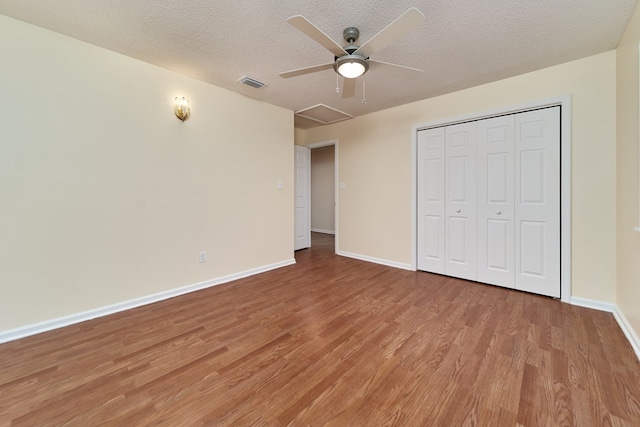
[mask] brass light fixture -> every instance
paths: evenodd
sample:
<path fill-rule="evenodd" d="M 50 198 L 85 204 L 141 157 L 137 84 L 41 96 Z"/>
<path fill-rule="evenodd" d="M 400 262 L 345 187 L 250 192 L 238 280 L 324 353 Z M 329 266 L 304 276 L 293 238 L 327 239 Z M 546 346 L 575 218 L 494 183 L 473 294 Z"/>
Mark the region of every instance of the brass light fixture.
<path fill-rule="evenodd" d="M 174 101 L 173 109 L 175 114 L 177 118 L 184 122 L 186 120 L 190 117 L 190 110 L 189 101 L 184 97 L 176 97 Z"/>

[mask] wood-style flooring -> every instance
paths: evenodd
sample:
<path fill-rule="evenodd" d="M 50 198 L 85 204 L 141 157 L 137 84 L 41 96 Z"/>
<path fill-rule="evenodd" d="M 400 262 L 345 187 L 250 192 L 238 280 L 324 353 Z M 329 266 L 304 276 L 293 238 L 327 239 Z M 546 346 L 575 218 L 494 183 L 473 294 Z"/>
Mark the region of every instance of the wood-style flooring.
<path fill-rule="evenodd" d="M 217 425 L 437 426 L 479 425 L 484 426 L 640 426 L 640 364 L 611 314 L 564 304 L 557 300 L 441 276 L 400 270 L 333 255 L 333 236 L 314 234 L 313 247 L 296 253 L 298 264 L 136 309 L 0 345 L 0 425 L 149 426 Z"/>

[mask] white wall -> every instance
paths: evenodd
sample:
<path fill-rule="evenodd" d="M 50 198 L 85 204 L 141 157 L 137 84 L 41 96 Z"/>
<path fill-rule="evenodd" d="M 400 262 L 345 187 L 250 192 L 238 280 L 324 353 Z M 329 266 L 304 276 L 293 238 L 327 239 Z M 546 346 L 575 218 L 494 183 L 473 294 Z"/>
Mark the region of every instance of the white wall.
<path fill-rule="evenodd" d="M 617 124 L 617 253 L 617 289 L 616 302 L 635 332 L 636 336 L 640 336 L 640 230 L 634 230 L 640 223 L 639 207 L 640 203 L 640 152 L 640 140 L 639 135 L 640 121 L 639 74 L 640 16 L 640 7 L 637 8 L 619 44 L 617 51 L 617 109 L 618 113 Z"/>
<path fill-rule="evenodd" d="M 616 51 L 605 53 L 492 83 L 374 113 L 331 125 L 306 130 L 300 139 L 306 145 L 325 140 L 340 139 L 338 179 L 346 184 L 346 188 L 339 191 L 339 209 L 337 221 L 340 225 L 339 250 L 407 265 L 411 264 L 411 157 L 412 125 L 571 94 L 572 104 L 572 272 L 573 296 L 613 303 L 616 298 Z"/>
<path fill-rule="evenodd" d="M 250 99 L 187 77 L 0 15 L 0 90 L 3 99 L 0 103 L 0 332 L 284 261 L 293 259 L 293 112 Z M 182 124 L 172 113 L 171 102 L 176 95 L 191 99 L 192 118 Z M 198 264 L 198 251 L 207 250 L 208 262 Z M 284 181 L 284 190 L 277 190 L 277 180 Z"/>
<path fill-rule="evenodd" d="M 311 229 L 314 231 L 335 233 L 335 213 L 334 209 L 335 197 L 335 146 L 328 146 L 326 147 L 316 148 L 311 150 Z"/>

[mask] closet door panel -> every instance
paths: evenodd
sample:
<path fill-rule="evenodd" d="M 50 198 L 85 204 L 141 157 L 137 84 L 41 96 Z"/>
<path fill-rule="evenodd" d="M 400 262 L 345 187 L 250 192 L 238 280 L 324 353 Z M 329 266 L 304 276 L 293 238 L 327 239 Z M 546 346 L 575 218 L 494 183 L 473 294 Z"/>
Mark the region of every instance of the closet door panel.
<path fill-rule="evenodd" d="M 516 170 L 515 181 L 516 193 L 515 216 L 516 225 L 515 229 L 516 289 L 560 298 L 560 134 L 560 106 L 516 114 L 516 127 L 515 162 Z"/>
<path fill-rule="evenodd" d="M 445 273 L 445 213 L 444 154 L 445 134 L 444 127 L 419 131 L 418 136 L 418 145 L 417 149 L 418 161 L 418 183 L 417 187 L 418 195 L 418 269 L 441 274 Z"/>
<path fill-rule="evenodd" d="M 477 281 L 511 288 L 515 287 L 514 254 L 514 136 L 515 117 L 511 115 L 482 120 L 478 121 L 477 145 L 478 181 L 478 208 L 477 212 L 478 224 L 478 243 L 477 252 L 478 260 Z"/>
<path fill-rule="evenodd" d="M 445 273 L 452 276 L 476 281 L 476 154 L 476 122 L 471 122 L 445 127 L 445 175 L 446 191 L 445 216 L 446 226 L 445 251 L 446 255 L 445 264 Z"/>

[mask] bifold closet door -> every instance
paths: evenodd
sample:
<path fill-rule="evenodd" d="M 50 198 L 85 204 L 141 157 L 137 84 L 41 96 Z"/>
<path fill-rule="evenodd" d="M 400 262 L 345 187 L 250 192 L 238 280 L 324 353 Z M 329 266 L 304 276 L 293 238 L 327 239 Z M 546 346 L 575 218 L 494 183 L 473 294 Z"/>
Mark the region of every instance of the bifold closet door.
<path fill-rule="evenodd" d="M 515 215 L 515 268 L 516 272 L 515 281 L 516 289 L 560 298 L 560 106 L 521 113 L 515 116 L 515 186 L 516 192 Z"/>
<path fill-rule="evenodd" d="M 476 166 L 475 162 L 476 140 L 476 122 L 471 122 L 446 127 L 436 128 L 420 131 L 418 137 L 418 269 L 467 279 L 476 280 Z"/>
<path fill-rule="evenodd" d="M 560 106 L 542 109 L 419 131 L 418 136 L 418 269 L 560 298 Z"/>
<path fill-rule="evenodd" d="M 418 133 L 417 150 L 418 161 L 417 174 L 417 186 L 418 232 L 417 265 L 419 270 L 442 274 L 445 274 L 445 199 L 444 174 L 445 166 L 444 161 L 445 127 L 423 130 Z"/>
<path fill-rule="evenodd" d="M 477 220 L 476 183 L 477 172 L 476 159 L 476 122 L 469 122 L 445 127 L 445 241 L 445 274 L 464 279 L 475 280 L 477 276 L 476 255 L 476 224 Z"/>
<path fill-rule="evenodd" d="M 478 245 L 477 250 L 478 262 L 477 281 L 511 288 L 515 287 L 514 250 L 514 166 L 515 115 L 507 115 L 478 121 L 477 155 L 478 173 Z"/>

